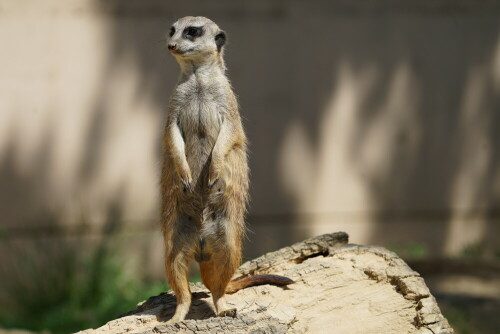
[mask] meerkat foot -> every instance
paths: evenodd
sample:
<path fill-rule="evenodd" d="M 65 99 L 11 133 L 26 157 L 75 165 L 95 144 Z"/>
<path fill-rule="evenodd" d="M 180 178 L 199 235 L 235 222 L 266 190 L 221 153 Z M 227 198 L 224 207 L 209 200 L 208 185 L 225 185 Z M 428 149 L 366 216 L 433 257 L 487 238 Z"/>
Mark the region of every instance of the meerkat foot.
<path fill-rule="evenodd" d="M 178 322 L 185 320 L 185 317 L 179 316 L 174 314 L 174 316 L 165 322 L 168 324 L 170 324 Z"/>
<path fill-rule="evenodd" d="M 216 306 L 217 314 L 220 317 L 236 317 L 237 313 L 237 312 L 236 308 L 232 308 L 228 307 L 223 296 L 214 300 Z"/>
<path fill-rule="evenodd" d="M 220 312 L 218 314 L 219 317 L 230 317 L 235 318 L 237 316 L 237 312 L 236 308 L 229 308 L 231 309 L 227 309 Z"/>
<path fill-rule="evenodd" d="M 181 321 L 185 320 L 186 317 L 188 313 L 190 305 L 190 303 L 183 303 L 177 305 L 175 313 L 172 317 L 172 318 L 167 321 L 167 323 L 172 323 Z"/>

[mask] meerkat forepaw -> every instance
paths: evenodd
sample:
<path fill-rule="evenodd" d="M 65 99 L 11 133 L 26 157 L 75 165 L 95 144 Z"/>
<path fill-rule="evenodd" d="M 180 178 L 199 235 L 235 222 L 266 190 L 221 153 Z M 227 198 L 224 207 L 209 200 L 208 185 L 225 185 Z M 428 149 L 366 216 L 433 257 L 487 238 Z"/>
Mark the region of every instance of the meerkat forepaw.
<path fill-rule="evenodd" d="M 210 167 L 208 181 L 208 187 L 211 188 L 219 181 L 220 177 L 220 172 L 221 168 L 213 161 Z"/>
<path fill-rule="evenodd" d="M 189 191 L 189 192 L 193 191 L 194 187 L 193 183 L 191 179 L 187 179 L 189 180 L 182 180 L 183 187 L 183 191 L 185 192 Z"/>
<path fill-rule="evenodd" d="M 180 177 L 184 192 L 188 191 L 192 191 L 194 190 L 194 186 L 192 178 L 190 172 L 185 173 Z"/>
<path fill-rule="evenodd" d="M 214 179 L 209 179 L 208 183 L 208 187 L 211 188 L 218 182 L 219 178 L 217 177 Z"/>

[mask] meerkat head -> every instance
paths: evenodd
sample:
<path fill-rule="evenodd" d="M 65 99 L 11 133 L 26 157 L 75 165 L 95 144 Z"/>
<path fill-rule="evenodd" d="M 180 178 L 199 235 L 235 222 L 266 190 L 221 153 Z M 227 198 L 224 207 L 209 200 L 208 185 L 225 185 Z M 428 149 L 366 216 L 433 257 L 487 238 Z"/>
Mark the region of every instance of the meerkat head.
<path fill-rule="evenodd" d="M 207 18 L 203 17 L 195 17 L 189 16 L 180 19 L 173 24 L 170 30 L 168 41 L 168 48 L 171 53 L 179 63 L 191 62 L 195 64 L 205 62 L 212 59 L 218 59 L 222 60 L 223 47 L 226 41 L 226 37 L 225 32 L 220 29 L 214 22 Z"/>

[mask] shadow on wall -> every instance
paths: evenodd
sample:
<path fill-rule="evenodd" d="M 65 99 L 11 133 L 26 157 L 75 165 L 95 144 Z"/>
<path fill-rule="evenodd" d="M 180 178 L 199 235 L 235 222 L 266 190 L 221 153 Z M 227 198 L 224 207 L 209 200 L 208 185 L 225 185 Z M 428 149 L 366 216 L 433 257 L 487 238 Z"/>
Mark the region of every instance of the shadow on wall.
<path fill-rule="evenodd" d="M 123 262 L 127 255 L 116 251 L 128 247 L 116 236 L 120 229 L 123 221 L 119 200 L 115 204 L 110 205 L 107 216 L 100 235 L 83 238 L 79 234 L 86 234 L 85 224 L 80 224 L 74 235 L 64 234 L 57 222 L 51 224 L 51 234 L 45 232 L 33 239 L 19 236 L 10 237 L 0 243 L 0 253 L 9 255 L 3 257 L 0 272 L 0 278 L 3 288 L 0 293 L 0 327 L 5 328 L 22 328 L 37 332 L 68 333 L 88 328 L 96 328 L 136 305 L 138 301 L 159 293 L 165 289 L 165 285 L 147 280 L 148 273 L 141 271 L 130 272 L 124 269 Z M 115 197 L 120 200 L 120 194 Z"/>
<path fill-rule="evenodd" d="M 229 33 L 226 56 L 230 77 L 239 96 L 244 123 L 251 143 L 250 161 L 252 174 L 249 240 L 245 246 L 248 258 L 318 233 L 342 229 L 350 233 L 354 242 L 391 244 L 408 240 L 423 242 L 436 252 L 457 252 L 463 244 L 484 242 L 497 234 L 500 179 L 498 168 L 500 144 L 497 134 L 499 125 L 500 53 L 498 6 L 479 7 L 414 2 L 407 7 L 385 2 L 376 7 L 338 2 L 249 2 L 185 3 L 152 0 L 143 2 L 127 1 L 97 1 L 87 7 L 67 7 L 67 16 L 47 12 L 31 38 L 40 46 L 40 60 L 18 76 L 16 60 L 9 76 L 18 84 L 9 88 L 7 118 L 0 144 L 1 218 L 5 229 L 36 228 L 42 225 L 45 217 L 57 216 L 58 223 L 77 227 L 83 215 L 96 232 L 105 225 L 108 210 L 113 204 L 121 207 L 124 229 L 157 233 L 158 181 L 161 135 L 167 101 L 178 74 L 177 64 L 166 53 L 163 38 L 174 19 L 194 13 L 210 17 Z M 13 20 L 4 31 L 22 31 L 25 22 Z M 29 51 L 12 41 L 13 59 Z M 158 252 L 160 241 L 149 247 L 142 255 Z M 37 97 L 27 102 L 23 100 L 26 94 Z"/>
<path fill-rule="evenodd" d="M 281 167 L 284 183 L 297 199 L 298 207 L 304 214 L 315 234 L 331 230 L 332 225 L 342 226 L 354 236 L 355 242 L 387 244 L 421 242 L 434 254 L 459 252 L 469 244 L 485 244 L 492 252 L 498 232 L 500 189 L 499 154 L 500 102 L 500 26 L 495 18 L 483 13 L 477 17 L 469 17 L 469 13 L 451 14 L 437 11 L 431 16 L 419 14 L 341 16 L 312 13 L 301 17 L 304 23 L 295 36 L 301 46 L 292 54 L 298 58 L 293 68 L 300 91 L 293 94 L 295 111 L 289 118 L 282 151 Z M 316 32 L 326 32 L 327 39 Z M 320 47 L 321 52 L 310 52 Z"/>

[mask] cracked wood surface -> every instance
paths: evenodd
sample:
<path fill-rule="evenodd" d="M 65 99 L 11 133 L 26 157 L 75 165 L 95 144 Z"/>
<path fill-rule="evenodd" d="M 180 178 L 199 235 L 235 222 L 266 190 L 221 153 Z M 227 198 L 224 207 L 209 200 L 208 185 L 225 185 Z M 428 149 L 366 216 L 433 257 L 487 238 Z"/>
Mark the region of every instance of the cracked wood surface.
<path fill-rule="evenodd" d="M 382 333 L 386 334 L 419 333 L 454 333 L 447 321 L 442 315 L 436 301 L 429 291 L 423 279 L 395 254 L 383 248 L 348 244 L 348 235 L 342 232 L 318 236 L 265 255 L 245 263 L 240 267 L 235 277 L 257 274 L 268 273 L 283 275 L 293 279 L 295 283 L 285 288 L 265 285 L 245 289 L 226 297 L 229 305 L 238 308 L 237 318 L 217 318 L 214 313 L 210 294 L 201 283 L 192 284 L 193 302 L 186 321 L 172 324 L 164 323 L 172 316 L 175 309 L 175 297 L 170 291 L 150 298 L 129 312 L 97 329 L 91 329 L 79 332 L 79 334 L 101 334 L 124 333 L 148 334 L 157 333 L 316 333 Z"/>

